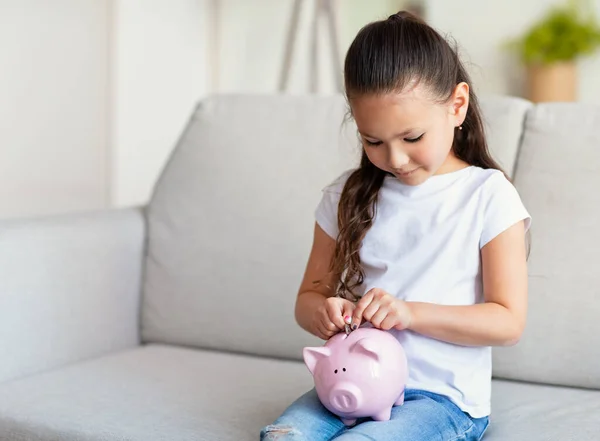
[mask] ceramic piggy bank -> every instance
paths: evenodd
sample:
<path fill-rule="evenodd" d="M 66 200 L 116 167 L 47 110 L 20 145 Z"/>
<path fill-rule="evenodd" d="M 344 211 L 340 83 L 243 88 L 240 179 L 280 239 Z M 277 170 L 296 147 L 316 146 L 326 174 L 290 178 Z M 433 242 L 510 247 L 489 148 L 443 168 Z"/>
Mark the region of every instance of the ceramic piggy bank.
<path fill-rule="evenodd" d="M 392 406 L 404 404 L 404 392 L 408 375 L 407 359 L 402 347 L 396 338 L 388 332 L 372 328 L 360 328 L 347 335 L 343 332 L 332 337 L 321 347 L 306 347 L 303 351 L 304 360 L 314 378 L 315 388 L 321 402 L 329 411 L 339 416 L 346 425 L 353 425 L 358 418 L 370 417 L 374 420 L 383 421 L 390 419 Z"/>

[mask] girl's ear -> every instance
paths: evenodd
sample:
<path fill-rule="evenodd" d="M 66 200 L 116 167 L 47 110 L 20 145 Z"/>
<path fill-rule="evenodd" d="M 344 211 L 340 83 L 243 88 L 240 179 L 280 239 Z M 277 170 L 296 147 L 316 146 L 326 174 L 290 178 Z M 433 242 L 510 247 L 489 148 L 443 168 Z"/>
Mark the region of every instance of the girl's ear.
<path fill-rule="evenodd" d="M 465 82 L 460 82 L 455 88 L 451 96 L 450 101 L 450 107 L 449 111 L 454 120 L 454 125 L 457 127 L 461 126 L 464 121 L 465 120 L 469 103 L 469 85 Z"/>

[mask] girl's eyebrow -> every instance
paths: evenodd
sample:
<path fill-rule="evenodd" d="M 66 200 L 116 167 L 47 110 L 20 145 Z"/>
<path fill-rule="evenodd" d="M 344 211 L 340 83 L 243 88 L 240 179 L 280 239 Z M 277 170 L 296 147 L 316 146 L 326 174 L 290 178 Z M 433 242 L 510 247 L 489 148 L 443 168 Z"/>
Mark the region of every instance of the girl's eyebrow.
<path fill-rule="evenodd" d="M 393 136 L 394 137 L 403 137 L 413 132 L 416 129 L 408 129 L 406 130 Z M 359 134 L 360 132 L 362 136 L 374 139 L 378 139 L 378 138 L 365 133 L 359 131 Z"/>

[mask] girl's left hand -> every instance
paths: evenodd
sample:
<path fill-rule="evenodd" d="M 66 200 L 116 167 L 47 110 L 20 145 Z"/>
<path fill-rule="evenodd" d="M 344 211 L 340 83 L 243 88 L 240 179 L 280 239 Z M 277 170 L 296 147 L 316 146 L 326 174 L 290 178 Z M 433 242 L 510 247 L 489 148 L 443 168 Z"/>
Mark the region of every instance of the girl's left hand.
<path fill-rule="evenodd" d="M 373 288 L 366 293 L 356 304 L 352 319 L 353 329 L 356 329 L 361 324 L 363 319 L 372 323 L 373 326 L 380 329 L 387 330 L 394 328 L 398 330 L 403 330 L 409 327 L 412 319 L 411 311 L 407 302 L 396 298 L 382 289 L 377 288 Z"/>

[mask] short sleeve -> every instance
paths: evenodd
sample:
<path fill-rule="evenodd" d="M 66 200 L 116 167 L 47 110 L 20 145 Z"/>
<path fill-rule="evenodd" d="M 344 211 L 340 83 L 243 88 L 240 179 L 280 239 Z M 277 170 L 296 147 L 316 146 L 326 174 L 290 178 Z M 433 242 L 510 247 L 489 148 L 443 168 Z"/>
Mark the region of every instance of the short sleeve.
<path fill-rule="evenodd" d="M 486 183 L 486 187 L 483 214 L 483 227 L 480 242 L 480 248 L 482 248 L 489 242 L 503 232 L 520 221 L 525 221 L 525 231 L 529 230 L 531 223 L 531 217 L 524 205 L 515 187 L 500 171 L 492 175 Z"/>
<path fill-rule="evenodd" d="M 337 238 L 339 232 L 338 225 L 338 206 L 344 186 L 349 176 L 353 170 L 345 172 L 322 190 L 322 196 L 315 211 L 315 217 L 316 221 L 326 234 L 335 239 Z"/>

